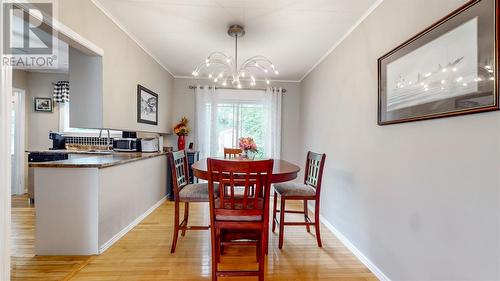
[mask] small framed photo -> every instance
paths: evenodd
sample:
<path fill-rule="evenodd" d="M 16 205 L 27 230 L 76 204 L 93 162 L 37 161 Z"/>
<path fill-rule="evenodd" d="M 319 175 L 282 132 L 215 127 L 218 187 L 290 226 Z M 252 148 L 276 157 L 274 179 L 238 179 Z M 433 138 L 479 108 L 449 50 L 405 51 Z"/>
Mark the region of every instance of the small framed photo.
<path fill-rule="evenodd" d="M 379 87 L 378 124 L 383 125 L 427 119 L 490 111 L 499 109 L 498 69 L 500 65 L 498 59 L 499 50 L 500 18 L 499 0 L 474 0 L 467 3 L 452 13 L 386 54 L 378 60 Z"/>
<path fill-rule="evenodd" d="M 35 112 L 53 112 L 53 103 L 52 98 L 47 98 L 35 97 L 33 103 L 33 107 Z"/>
<path fill-rule="evenodd" d="M 137 89 L 137 122 L 142 123 L 154 125 L 158 125 L 158 95 L 152 91 L 138 84 Z"/>

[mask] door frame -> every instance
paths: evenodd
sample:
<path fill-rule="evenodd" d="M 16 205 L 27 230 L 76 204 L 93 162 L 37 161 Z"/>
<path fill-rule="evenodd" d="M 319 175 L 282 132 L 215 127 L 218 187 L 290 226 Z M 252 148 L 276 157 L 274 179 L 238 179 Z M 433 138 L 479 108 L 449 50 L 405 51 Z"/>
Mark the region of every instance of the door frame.
<path fill-rule="evenodd" d="M 10 130 L 12 101 L 11 103 L 12 89 L 12 68 L 0 65 L 0 121 L 0 149 L 0 280 L 10 280 L 10 272 L 11 260 L 10 253 L 11 241 L 10 237 L 11 221 L 11 148 L 10 144 L 11 138 Z M 71 46 L 88 55 L 93 56 L 104 56 L 104 50 L 60 22 L 54 17 L 51 22 L 46 22 L 46 17 L 37 19 L 42 20 L 54 30 L 57 37 Z M 4 42 L 3 28 L 0 28 L 0 46 L 3 46 Z M 3 14 L 3 4 L 4 0 L 0 0 L 0 14 Z M 29 4 L 23 3 L 17 3 L 23 7 L 29 7 Z M 0 52 L 3 58 L 3 52 L 1 49 Z M 39 17 L 35 13 L 34 17 Z"/>
<path fill-rule="evenodd" d="M 26 114 L 25 110 L 26 102 L 26 91 L 22 89 L 18 88 L 13 88 L 12 93 L 20 93 L 17 97 L 17 101 L 16 120 L 16 129 L 15 158 L 15 165 L 11 167 L 14 171 L 15 177 L 11 179 L 15 184 L 16 186 L 12 192 L 12 194 L 20 195 L 24 194 L 26 190 L 25 181 L 25 163 L 26 165 L 25 148 L 26 148 L 25 143 L 26 138 L 25 133 L 25 126 Z"/>

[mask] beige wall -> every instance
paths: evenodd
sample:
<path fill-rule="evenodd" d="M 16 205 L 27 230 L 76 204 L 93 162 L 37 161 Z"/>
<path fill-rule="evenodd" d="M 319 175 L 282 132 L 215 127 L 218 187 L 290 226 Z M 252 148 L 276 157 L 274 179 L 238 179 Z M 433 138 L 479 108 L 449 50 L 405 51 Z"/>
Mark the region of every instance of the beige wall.
<path fill-rule="evenodd" d="M 282 105 L 282 158 L 296 163 L 305 161 L 299 146 L 300 132 L 298 131 L 300 103 L 300 87 L 299 83 L 287 82 L 273 82 L 273 87 L 284 87 L 287 91 L 283 96 Z M 208 80 L 201 80 L 182 78 L 176 78 L 174 82 L 174 97 L 173 120 L 172 126 L 180 120 L 185 115 L 190 121 L 191 132 L 186 141 L 186 146 L 190 142 L 194 142 L 195 114 L 195 101 L 194 90 L 188 88 L 189 85 L 201 85 L 210 84 Z M 165 144 L 177 148 L 177 135 L 172 135 L 167 138 Z M 262 88 L 265 86 L 259 83 L 256 88 Z"/>
<path fill-rule="evenodd" d="M 33 97 L 45 97 L 52 98 L 54 86 L 51 84 L 61 80 L 68 80 L 68 74 L 38 73 L 30 72 L 28 75 L 28 86 L 26 102 L 26 119 L 28 132 L 27 133 L 28 140 L 27 144 L 27 148 L 31 150 L 40 149 L 47 149 L 52 146 L 52 142 L 48 138 L 49 131 L 59 131 L 59 108 L 57 103 L 53 103 L 53 113 L 37 112 L 33 111 Z"/>
<path fill-rule="evenodd" d="M 48 149 L 52 145 L 50 140 L 48 138 L 49 131 L 59 131 L 59 110 L 58 105 L 54 103 L 54 110 L 52 113 L 38 112 L 33 111 L 33 97 L 45 97 L 52 98 L 53 92 L 53 87 L 52 83 L 62 80 L 67 80 L 69 77 L 65 74 L 45 73 L 38 73 L 15 70 L 13 73 L 13 87 L 25 90 L 25 106 L 26 122 L 25 126 L 26 130 L 26 149 L 30 150 L 43 149 Z"/>
<path fill-rule="evenodd" d="M 145 52 L 89 0 L 65 0 L 59 2 L 59 20 L 67 26 L 104 50 L 103 62 L 104 126 L 109 128 L 118 129 L 166 133 L 170 131 L 171 119 L 173 77 Z M 159 122 L 158 126 L 137 123 L 136 108 L 136 94 L 137 84 L 140 84 L 159 94 Z"/>
<path fill-rule="evenodd" d="M 377 59 L 404 41 L 463 4 L 465 0 L 419 0 L 386 0 L 363 22 L 302 82 L 301 93 L 303 152 L 310 149 L 327 153 L 322 192 L 322 215 L 392 280 L 500 280 L 500 112 L 494 112 L 379 127 L 377 123 Z"/>

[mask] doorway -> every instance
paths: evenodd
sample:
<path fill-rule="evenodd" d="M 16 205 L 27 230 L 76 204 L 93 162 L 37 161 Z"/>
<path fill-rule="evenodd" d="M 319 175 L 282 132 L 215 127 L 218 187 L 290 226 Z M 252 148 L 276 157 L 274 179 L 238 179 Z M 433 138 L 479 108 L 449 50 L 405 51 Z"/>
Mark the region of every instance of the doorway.
<path fill-rule="evenodd" d="M 12 166 L 11 173 L 11 191 L 12 195 L 22 195 L 26 192 L 25 183 L 25 111 L 25 90 L 14 88 L 12 92 L 11 122 L 11 162 Z"/>

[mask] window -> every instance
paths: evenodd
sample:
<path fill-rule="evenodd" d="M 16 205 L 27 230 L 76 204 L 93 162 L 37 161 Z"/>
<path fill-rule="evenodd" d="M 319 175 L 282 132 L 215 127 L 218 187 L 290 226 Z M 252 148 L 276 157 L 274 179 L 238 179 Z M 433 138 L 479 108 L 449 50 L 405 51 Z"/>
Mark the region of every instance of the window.
<path fill-rule="evenodd" d="M 216 105 L 216 128 L 215 132 L 216 136 L 216 157 L 224 157 L 223 151 L 224 147 L 238 147 L 238 140 L 242 137 L 252 137 L 259 148 L 259 150 L 256 157 L 264 157 L 264 130 L 266 126 L 265 121 L 265 114 L 264 105 L 261 103 L 222 103 Z"/>
<path fill-rule="evenodd" d="M 60 132 L 71 135 L 84 135 L 95 136 L 99 135 L 100 130 L 96 129 L 74 128 L 70 128 L 70 106 L 69 101 L 65 103 L 58 103 L 59 109 L 59 128 Z M 110 130 L 111 136 L 121 136 L 121 131 Z"/>
<path fill-rule="evenodd" d="M 215 90 L 205 87 L 196 89 L 196 127 L 195 142 L 203 157 L 224 157 L 223 151 L 224 147 L 238 147 L 238 140 L 242 137 L 252 137 L 257 144 L 258 150 L 255 158 L 280 158 L 281 130 L 281 93 L 270 89 L 266 90 L 239 90 L 219 89 Z"/>

